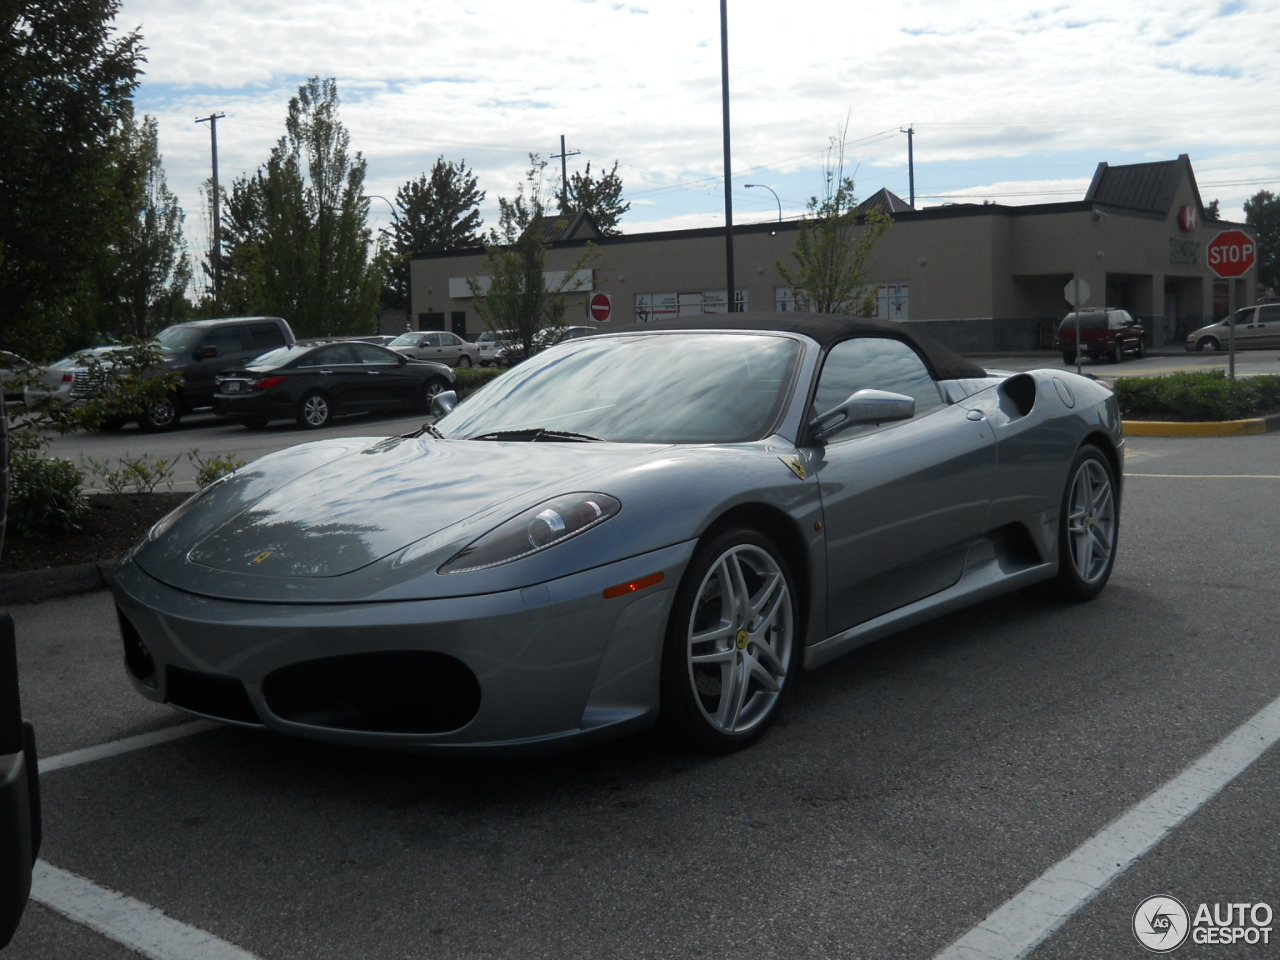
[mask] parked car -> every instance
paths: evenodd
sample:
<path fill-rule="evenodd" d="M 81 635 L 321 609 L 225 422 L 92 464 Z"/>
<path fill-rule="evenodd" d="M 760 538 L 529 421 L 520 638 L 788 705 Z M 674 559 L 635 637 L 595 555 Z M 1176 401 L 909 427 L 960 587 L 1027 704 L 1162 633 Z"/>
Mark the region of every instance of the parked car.
<path fill-rule="evenodd" d="M 8 401 L 19 401 L 23 399 L 25 387 L 36 375 L 37 367 L 18 355 L 9 351 L 0 350 L 0 383 L 3 387 L 3 400 Z"/>
<path fill-rule="evenodd" d="M 554 326 L 538 331 L 533 338 L 531 355 L 557 343 L 593 335 L 600 331 L 596 326 Z M 496 351 L 495 362 L 500 365 L 508 365 L 519 360 L 523 351 L 520 344 L 515 341 L 510 341 Z"/>
<path fill-rule="evenodd" d="M 389 344 L 389 348 L 414 359 L 435 361 L 457 367 L 469 368 L 479 359 L 478 346 L 448 331 L 419 331 L 403 333 Z"/>
<path fill-rule="evenodd" d="M 1126 352 L 1139 357 L 1145 356 L 1145 329 L 1124 309 L 1087 309 L 1068 313 L 1058 326 L 1054 347 L 1061 351 L 1064 364 L 1075 364 L 1078 354 L 1094 360 L 1105 358 L 1118 363 Z M 1076 345 L 1077 326 L 1079 329 L 1080 342 L 1078 350 Z"/>
<path fill-rule="evenodd" d="M 34 407 L 44 402 L 65 403 L 88 398 L 94 393 L 91 373 L 95 364 L 110 366 L 110 356 L 125 348 L 114 345 L 105 345 L 78 351 L 40 369 L 23 390 L 23 399 L 27 406 Z"/>
<path fill-rule="evenodd" d="M 159 431 L 174 428 L 185 413 L 211 406 L 215 389 L 215 378 L 222 371 L 241 366 L 273 348 L 293 344 L 296 336 L 283 318 L 255 316 L 196 320 L 167 327 L 154 339 L 161 354 L 163 367 L 181 374 L 181 382 L 172 394 L 149 407 L 139 418 L 139 424 L 144 430 Z"/>
<path fill-rule="evenodd" d="M 218 375 L 212 405 L 216 414 L 258 429 L 274 419 L 295 419 L 303 427 L 318 428 L 327 425 L 332 417 L 346 414 L 402 410 L 427 411 L 432 398 L 453 385 L 453 372 L 447 365 L 412 360 L 386 348 L 357 340 L 313 345 L 295 345 L 270 351 L 242 369 Z"/>
<path fill-rule="evenodd" d="M 1235 349 L 1268 349 L 1280 347 L 1280 303 L 1265 303 L 1236 310 L 1234 315 L 1198 329 L 1189 334 L 1185 342 L 1185 350 L 1208 352 L 1228 349 L 1231 334 L 1231 326 L 1235 328 Z"/>
<path fill-rule="evenodd" d="M 13 620 L 6 610 L 0 613 L 0 949 L 10 942 L 24 911 L 30 892 L 32 870 L 40 849 L 42 833 L 38 764 L 33 726 L 21 717 L 16 656 L 16 641 Z"/>
<path fill-rule="evenodd" d="M 729 751 L 754 741 L 774 719 L 799 666 L 814 667 L 908 625 L 1020 587 L 1082 601 L 1104 589 L 1117 553 L 1124 439 L 1116 396 L 1103 382 L 1065 371 L 990 374 L 903 324 L 800 314 L 744 313 L 666 321 L 563 343 L 533 357 L 450 408 L 451 394 L 436 398 L 439 421 L 407 436 L 329 439 L 270 454 L 213 485 L 158 524 L 117 568 L 113 580 L 128 674 L 141 695 L 205 717 L 332 742 L 426 751 L 545 750 L 653 727 L 700 748 Z"/>
<path fill-rule="evenodd" d="M 481 366 L 495 365 L 497 353 L 512 342 L 516 335 L 515 331 L 509 330 L 494 331 L 486 330 L 478 334 L 475 341 L 479 355 L 479 362 Z"/>

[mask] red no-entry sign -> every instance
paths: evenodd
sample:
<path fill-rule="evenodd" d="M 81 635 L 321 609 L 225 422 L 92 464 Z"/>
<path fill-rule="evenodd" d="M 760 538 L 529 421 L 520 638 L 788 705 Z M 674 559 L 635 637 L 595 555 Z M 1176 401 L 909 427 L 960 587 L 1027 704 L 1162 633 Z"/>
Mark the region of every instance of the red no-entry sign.
<path fill-rule="evenodd" d="M 592 295 L 589 304 L 589 313 L 592 319 L 598 322 L 604 322 L 609 320 L 611 313 L 611 297 L 608 293 L 598 292 Z"/>
<path fill-rule="evenodd" d="M 1242 276 L 1254 265 L 1256 258 L 1256 245 L 1253 239 L 1240 230 L 1229 230 L 1218 233 L 1209 243 L 1206 249 L 1206 259 L 1211 270 L 1220 278 L 1234 278 Z"/>

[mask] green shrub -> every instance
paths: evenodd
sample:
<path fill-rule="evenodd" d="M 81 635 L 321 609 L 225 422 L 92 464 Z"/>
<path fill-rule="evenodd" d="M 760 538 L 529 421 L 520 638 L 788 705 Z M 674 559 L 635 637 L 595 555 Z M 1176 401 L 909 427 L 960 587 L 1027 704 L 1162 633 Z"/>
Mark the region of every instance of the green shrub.
<path fill-rule="evenodd" d="M 136 456 L 126 454 L 120 458 L 120 467 L 112 468 L 108 463 L 90 458 L 82 458 L 82 465 L 112 493 L 140 492 L 151 493 L 163 482 L 172 491 L 175 464 L 166 458 L 153 459 L 147 454 Z"/>
<path fill-rule="evenodd" d="M 245 465 L 246 461 L 233 453 L 215 454 L 206 457 L 202 457 L 198 448 L 194 448 L 187 454 L 188 458 L 197 468 L 196 481 L 199 488 L 204 488 Z"/>
<path fill-rule="evenodd" d="M 489 368 L 460 368 L 455 370 L 455 381 L 454 388 L 459 400 L 464 398 L 497 377 L 506 372 L 504 368 L 487 367 Z"/>
<path fill-rule="evenodd" d="M 88 507 L 83 491 L 84 475 L 70 459 L 44 457 L 43 447 L 19 446 L 10 452 L 10 497 L 7 521 L 24 536 L 73 532 L 79 528 L 79 522 Z"/>
<path fill-rule="evenodd" d="M 1131 377 L 1117 378 L 1114 383 L 1123 416 L 1133 418 L 1199 421 L 1212 421 L 1250 418 L 1280 412 L 1280 376 L 1272 375 L 1228 379 L 1223 370 L 1177 373 L 1159 377 Z"/>

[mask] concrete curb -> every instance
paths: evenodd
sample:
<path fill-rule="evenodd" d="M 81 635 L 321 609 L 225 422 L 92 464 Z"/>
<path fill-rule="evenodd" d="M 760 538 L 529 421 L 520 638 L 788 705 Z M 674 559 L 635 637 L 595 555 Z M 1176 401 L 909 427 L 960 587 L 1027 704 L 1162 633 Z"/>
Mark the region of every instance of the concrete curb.
<path fill-rule="evenodd" d="M 33 571 L 24 571 L 0 574 L 0 604 L 33 602 L 87 592 L 110 586 L 113 574 L 119 560 L 113 559 Z"/>
<path fill-rule="evenodd" d="M 1280 430 L 1280 413 L 1265 417 L 1226 421 L 1198 422 L 1123 420 L 1125 436 L 1220 437 L 1259 434 Z"/>

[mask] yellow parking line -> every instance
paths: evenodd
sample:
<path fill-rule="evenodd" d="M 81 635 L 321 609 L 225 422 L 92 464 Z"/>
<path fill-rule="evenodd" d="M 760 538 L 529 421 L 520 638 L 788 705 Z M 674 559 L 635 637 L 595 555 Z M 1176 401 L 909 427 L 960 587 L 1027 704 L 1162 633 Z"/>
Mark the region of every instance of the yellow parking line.
<path fill-rule="evenodd" d="M 1280 475 L 1213 475 L 1199 474 L 1193 475 L 1171 474 L 1135 473 L 1125 471 L 1125 477 L 1191 479 L 1265 479 L 1280 480 Z"/>

